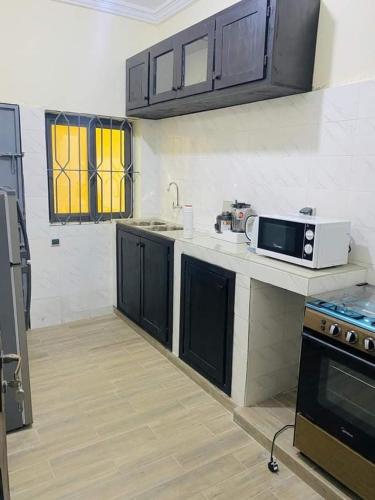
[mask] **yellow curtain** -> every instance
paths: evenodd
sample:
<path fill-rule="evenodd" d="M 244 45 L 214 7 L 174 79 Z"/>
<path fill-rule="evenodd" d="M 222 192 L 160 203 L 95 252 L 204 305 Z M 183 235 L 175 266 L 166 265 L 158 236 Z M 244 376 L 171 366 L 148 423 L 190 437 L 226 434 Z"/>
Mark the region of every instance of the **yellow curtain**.
<path fill-rule="evenodd" d="M 110 129 L 104 128 L 96 128 L 96 159 L 98 171 L 97 178 L 97 208 L 99 213 L 121 212 L 125 211 L 125 182 L 124 174 L 125 152 L 125 135 L 123 130 Z"/>
<path fill-rule="evenodd" d="M 53 169 L 54 209 L 56 214 L 75 214 L 80 213 L 85 214 L 89 213 L 88 164 L 87 128 L 83 127 L 60 125 L 52 125 L 51 130 Z M 65 171 L 61 170 L 65 167 Z"/>

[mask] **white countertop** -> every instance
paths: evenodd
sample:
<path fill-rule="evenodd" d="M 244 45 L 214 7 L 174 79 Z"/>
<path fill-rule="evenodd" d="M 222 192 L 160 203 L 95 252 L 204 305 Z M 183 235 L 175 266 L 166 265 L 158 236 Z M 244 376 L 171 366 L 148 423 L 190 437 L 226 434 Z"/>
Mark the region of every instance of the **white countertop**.
<path fill-rule="evenodd" d="M 196 245 L 222 253 L 270 267 L 300 276 L 308 279 L 312 279 L 335 275 L 348 272 L 354 270 L 364 270 L 367 268 L 354 264 L 350 264 L 323 269 L 311 269 L 281 261 L 276 259 L 259 255 L 245 243 L 241 244 L 236 244 L 218 240 L 212 237 L 207 233 L 195 231 L 193 239 L 185 239 L 183 231 L 168 231 L 158 233 L 176 241 L 180 241 L 186 244 Z"/>
<path fill-rule="evenodd" d="M 184 238 L 184 230 L 166 231 L 152 232 L 153 234 L 169 238 L 178 242 L 181 252 L 196 255 L 196 252 L 188 251 L 194 248 L 201 254 L 200 258 L 203 260 L 214 252 L 219 255 L 214 259 L 219 266 L 231 269 L 240 274 L 307 296 L 317 293 L 334 290 L 354 285 L 366 281 L 368 268 L 354 264 L 350 264 L 319 270 L 306 268 L 268 257 L 257 255 L 246 243 L 238 244 L 221 241 L 211 236 L 209 232 L 195 231 L 192 239 Z M 142 231 L 149 232 L 146 227 L 141 227 Z M 221 260 L 219 254 L 226 258 Z"/>
<path fill-rule="evenodd" d="M 237 259 L 241 259 L 242 265 L 235 266 L 233 270 L 257 280 L 272 284 L 306 296 L 325 291 L 330 291 L 360 283 L 366 281 L 367 275 L 367 268 L 360 265 L 350 264 L 319 270 L 306 268 L 268 257 L 258 255 L 246 244 L 236 244 L 218 240 L 207 233 L 196 231 L 192 239 L 185 239 L 183 231 L 170 231 L 161 233 L 171 239 L 183 245 L 184 253 L 188 253 L 189 246 L 199 247 L 208 251 L 213 251 Z"/>

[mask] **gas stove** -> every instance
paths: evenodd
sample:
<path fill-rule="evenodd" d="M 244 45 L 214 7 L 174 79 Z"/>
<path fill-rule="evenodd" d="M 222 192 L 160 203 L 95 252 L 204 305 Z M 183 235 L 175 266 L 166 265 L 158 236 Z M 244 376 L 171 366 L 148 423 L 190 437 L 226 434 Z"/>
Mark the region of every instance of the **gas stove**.
<path fill-rule="evenodd" d="M 375 286 L 369 285 L 360 285 L 338 291 L 320 294 L 308 299 L 307 303 L 307 307 L 314 310 L 358 327 L 375 333 Z"/>
<path fill-rule="evenodd" d="M 307 300 L 304 325 L 308 329 L 335 340 L 338 344 L 349 346 L 357 351 L 361 351 L 375 358 L 375 286 L 365 284 L 333 292 L 319 294 Z"/>
<path fill-rule="evenodd" d="M 362 285 L 328 293 L 318 294 L 308 300 L 305 312 L 300 363 L 296 421 L 294 445 L 305 455 L 364 499 L 374 498 L 375 482 L 375 286 Z"/>

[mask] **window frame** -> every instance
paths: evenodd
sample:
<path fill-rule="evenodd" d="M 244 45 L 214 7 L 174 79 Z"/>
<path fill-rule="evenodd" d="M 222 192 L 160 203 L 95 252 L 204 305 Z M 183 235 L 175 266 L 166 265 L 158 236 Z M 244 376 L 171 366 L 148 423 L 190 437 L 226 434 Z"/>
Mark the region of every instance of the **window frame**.
<path fill-rule="evenodd" d="M 128 119 L 93 115 L 50 111 L 46 111 L 45 115 L 48 189 L 49 211 L 49 219 L 51 224 L 86 223 L 91 222 L 96 223 L 118 219 L 132 218 L 133 212 L 133 128 Z M 60 214 L 55 211 L 55 199 L 53 174 L 52 125 L 64 125 L 78 127 L 83 126 L 87 128 L 88 188 L 88 201 L 89 209 L 88 213 L 73 213 Z M 96 132 L 97 128 L 109 128 L 115 130 L 123 130 L 125 137 L 125 153 L 124 158 L 125 166 L 124 175 L 125 179 L 124 202 L 124 212 L 98 212 L 98 183 L 97 178 L 99 170 L 96 160 Z"/>

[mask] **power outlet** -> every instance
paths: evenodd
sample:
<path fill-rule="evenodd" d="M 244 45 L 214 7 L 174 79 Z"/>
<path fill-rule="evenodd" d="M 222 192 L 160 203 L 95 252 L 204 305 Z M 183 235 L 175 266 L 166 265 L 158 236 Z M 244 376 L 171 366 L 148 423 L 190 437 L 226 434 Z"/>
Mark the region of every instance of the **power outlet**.
<path fill-rule="evenodd" d="M 60 246 L 60 240 L 58 239 L 52 239 L 51 242 L 51 246 L 54 247 Z"/>

